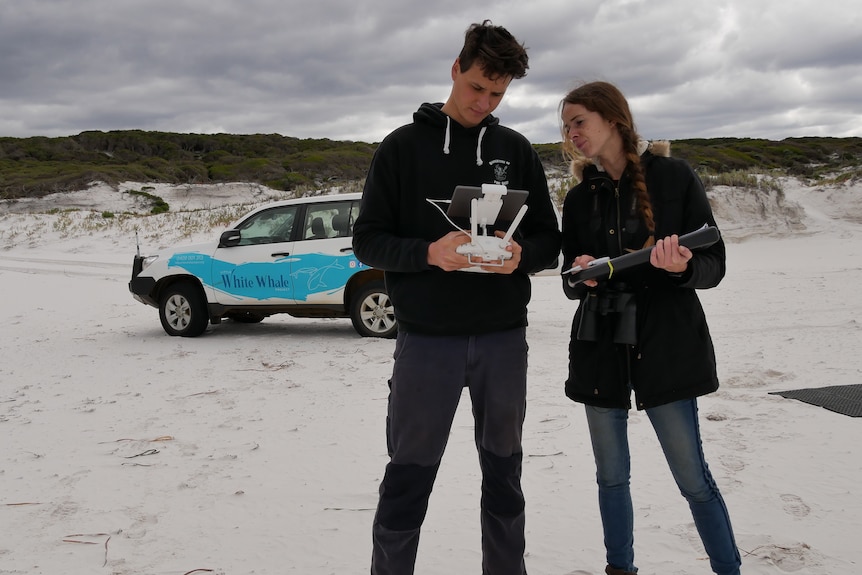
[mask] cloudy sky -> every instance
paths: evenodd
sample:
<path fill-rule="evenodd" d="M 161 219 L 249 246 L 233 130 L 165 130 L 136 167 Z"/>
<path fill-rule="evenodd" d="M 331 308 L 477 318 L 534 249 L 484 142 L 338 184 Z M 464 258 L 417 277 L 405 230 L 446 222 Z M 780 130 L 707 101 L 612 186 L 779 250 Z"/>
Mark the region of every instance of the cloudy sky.
<path fill-rule="evenodd" d="M 288 136 L 376 142 L 409 118 L 422 101 L 445 101 L 451 85 L 450 70 L 468 24 L 486 19 L 507 27 L 530 51 L 530 71 L 523 80 L 514 81 L 496 115 L 536 143 L 558 142 L 557 105 L 565 92 L 581 82 L 599 79 L 616 83 L 629 98 L 640 133 L 647 138 L 752 137 L 775 139 L 803 136 L 862 136 L 862 14 L 857 0 L 489 0 L 484 2 L 399 0 L 0 0 L 0 137 L 65 136 L 88 130 L 134 129 L 202 133 L 277 133 Z"/>

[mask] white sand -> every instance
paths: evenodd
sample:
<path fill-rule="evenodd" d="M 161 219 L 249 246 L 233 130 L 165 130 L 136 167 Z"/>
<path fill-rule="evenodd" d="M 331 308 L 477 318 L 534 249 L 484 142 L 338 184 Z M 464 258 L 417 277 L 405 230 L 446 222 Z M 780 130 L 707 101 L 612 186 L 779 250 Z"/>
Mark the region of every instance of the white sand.
<path fill-rule="evenodd" d="M 171 203 L 171 213 L 147 218 L 120 215 L 141 203 L 101 184 L 84 193 L 55 195 L 39 202 L 0 202 L 0 382 L 0 574 L 367 574 L 371 523 L 386 456 L 384 422 L 393 341 L 359 338 L 347 320 L 305 320 L 276 315 L 255 326 L 225 322 L 196 339 L 170 338 L 161 329 L 156 310 L 134 301 L 127 288 L 137 228 L 144 252 L 176 242 L 210 239 L 230 220 L 253 203 L 280 196 L 271 190 L 239 185 L 197 189 L 157 187 L 150 191 Z M 708 461 L 729 506 L 746 575 L 828 575 L 862 573 L 862 496 L 862 421 L 774 395 L 769 391 L 862 383 L 862 367 L 862 183 L 815 189 L 787 179 L 787 198 L 752 203 L 751 196 L 723 189 L 715 192 L 716 212 L 728 243 L 728 276 L 718 288 L 701 293 L 716 343 L 722 388 L 700 401 L 702 430 Z M 575 304 L 565 299 L 557 278 L 536 278 L 530 313 L 530 372 L 523 483 L 527 498 L 527 568 L 532 575 L 600 574 L 604 566 L 593 465 L 582 408 L 563 397 L 569 327 Z M 631 414 L 637 562 L 643 575 L 707 575 L 710 569 L 686 505 L 673 483 L 645 415 Z M 423 530 L 417 574 L 480 573 L 478 517 L 479 476 L 467 396 L 459 409 Z"/>

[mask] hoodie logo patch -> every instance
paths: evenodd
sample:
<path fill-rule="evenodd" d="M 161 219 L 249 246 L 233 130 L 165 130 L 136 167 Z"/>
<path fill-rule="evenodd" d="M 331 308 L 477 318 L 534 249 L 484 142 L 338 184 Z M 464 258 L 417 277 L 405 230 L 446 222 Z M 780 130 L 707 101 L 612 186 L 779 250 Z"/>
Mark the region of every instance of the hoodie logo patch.
<path fill-rule="evenodd" d="M 498 159 L 488 162 L 493 167 L 494 175 L 495 184 L 508 185 L 508 169 L 510 165 L 509 161 Z"/>

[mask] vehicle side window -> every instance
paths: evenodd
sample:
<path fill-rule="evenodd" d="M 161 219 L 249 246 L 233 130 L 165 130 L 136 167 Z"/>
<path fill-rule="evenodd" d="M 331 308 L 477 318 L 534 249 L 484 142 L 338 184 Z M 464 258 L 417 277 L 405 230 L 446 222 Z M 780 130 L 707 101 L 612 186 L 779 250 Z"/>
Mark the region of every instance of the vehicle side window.
<path fill-rule="evenodd" d="M 261 212 L 243 222 L 239 227 L 242 236 L 239 245 L 250 245 L 285 242 L 290 240 L 297 212 L 297 206 L 283 206 Z"/>
<path fill-rule="evenodd" d="M 359 214 L 360 208 L 360 201 L 355 201 L 351 203 L 349 214 L 348 223 L 349 228 L 348 231 L 348 235 L 352 237 L 353 226 Z"/>
<path fill-rule="evenodd" d="M 303 239 L 321 239 L 341 237 L 350 237 L 352 233 L 352 225 L 358 213 L 358 202 L 329 202 L 316 205 L 310 205 L 307 209 Z"/>

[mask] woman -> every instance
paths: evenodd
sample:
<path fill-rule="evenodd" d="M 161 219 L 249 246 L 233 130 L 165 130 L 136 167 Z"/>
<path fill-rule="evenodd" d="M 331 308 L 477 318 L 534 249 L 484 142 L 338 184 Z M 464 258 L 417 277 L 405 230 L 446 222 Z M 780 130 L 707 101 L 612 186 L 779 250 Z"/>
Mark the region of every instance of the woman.
<path fill-rule="evenodd" d="M 669 143 L 647 144 L 638 137 L 626 98 L 614 85 L 595 81 L 572 90 L 560 105 L 565 154 L 572 160 L 572 172 L 580 182 L 566 194 L 562 219 L 564 268 L 586 265 L 592 260 L 652 247 L 649 264 L 614 273 L 609 280 L 590 280 L 575 284 L 564 274 L 564 291 L 569 298 L 581 300 L 573 321 L 566 395 L 574 401 L 584 403 L 596 465 L 608 575 L 630 575 L 636 573 L 633 548 L 633 513 L 630 489 L 630 457 L 627 436 L 627 421 L 633 390 L 637 408 L 646 411 L 680 491 L 687 500 L 714 573 L 722 575 L 739 575 L 740 560 L 726 507 L 704 459 L 699 428 L 696 398 L 718 389 L 714 351 L 705 317 L 695 290 L 716 286 L 725 275 L 725 248 L 722 241 L 694 252 L 679 244 L 678 236 L 715 222 L 702 183 L 686 162 L 669 157 Z"/>

